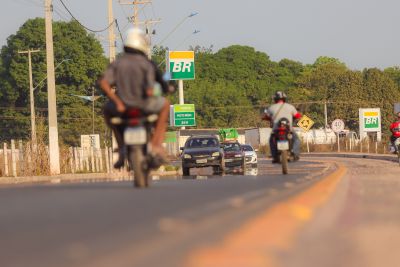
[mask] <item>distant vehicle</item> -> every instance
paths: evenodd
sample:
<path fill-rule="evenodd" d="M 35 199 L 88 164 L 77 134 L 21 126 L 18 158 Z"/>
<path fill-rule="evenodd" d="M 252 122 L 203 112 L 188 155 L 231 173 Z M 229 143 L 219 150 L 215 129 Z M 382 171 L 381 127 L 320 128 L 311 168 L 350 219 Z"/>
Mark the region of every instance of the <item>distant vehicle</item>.
<path fill-rule="evenodd" d="M 244 150 L 245 156 L 245 164 L 247 165 L 251 165 L 255 167 L 257 166 L 258 161 L 257 154 L 253 147 L 251 145 L 245 144 L 243 145 L 241 145 L 243 152 Z"/>
<path fill-rule="evenodd" d="M 217 137 L 209 135 L 211 136 L 193 136 L 188 138 L 185 144 L 185 146 L 180 148 L 182 151 L 181 157 L 182 159 L 182 168 L 183 176 L 190 176 L 190 168 L 213 167 L 213 172 L 216 174 L 223 174 L 225 170 L 224 159 L 224 152 L 219 141 Z"/>
<path fill-rule="evenodd" d="M 222 143 L 224 151 L 225 167 L 228 168 L 232 168 L 234 172 L 237 168 L 239 168 L 239 172 L 243 174 L 244 173 L 245 165 L 245 154 L 242 148 L 242 147 L 238 141 L 233 141 L 231 142 L 224 142 Z"/>

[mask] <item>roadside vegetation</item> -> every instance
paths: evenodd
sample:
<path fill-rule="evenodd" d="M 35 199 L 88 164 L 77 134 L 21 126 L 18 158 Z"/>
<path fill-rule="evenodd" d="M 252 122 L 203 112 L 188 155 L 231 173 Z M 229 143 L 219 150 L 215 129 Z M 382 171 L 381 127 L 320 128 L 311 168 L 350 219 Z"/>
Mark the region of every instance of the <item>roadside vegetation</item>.
<path fill-rule="evenodd" d="M 344 120 L 349 129 L 358 131 L 358 109 L 379 107 L 382 111 L 383 128 L 385 132 L 393 118 L 393 104 L 400 102 L 400 68 L 396 66 L 383 70 L 376 68 L 357 70 L 350 69 L 338 59 L 321 56 L 312 64 L 306 64 L 288 59 L 274 61 L 265 53 L 248 46 L 233 45 L 214 52 L 212 47 L 206 48 L 197 46 L 188 48 L 196 52 L 196 81 L 185 81 L 185 102 L 196 104 L 198 128 L 217 127 L 258 127 L 266 125 L 260 119 L 260 110 L 271 103 L 271 97 L 274 91 L 283 90 L 288 93 L 290 101 L 316 122 L 315 127 L 322 127 L 324 123 L 324 103 L 327 103 L 329 121 L 339 118 Z M 92 134 L 92 104 L 76 96 L 90 96 L 98 78 L 107 65 L 107 59 L 100 43 L 93 35 L 87 33 L 77 22 L 54 22 L 54 39 L 56 74 L 57 106 L 60 138 L 63 143 L 72 146 L 79 146 L 80 134 Z M 30 139 L 29 84 L 27 56 L 18 54 L 18 50 L 41 49 L 41 53 L 32 54 L 32 63 L 35 92 L 36 117 L 45 119 L 47 115 L 47 102 L 46 65 L 44 20 L 39 18 L 29 20 L 13 35 L 9 37 L 6 45 L 1 48 L 0 56 L 0 140 L 19 139 Z M 101 108 L 104 99 L 100 98 L 95 105 L 95 133 L 101 134 L 101 140 L 107 140 L 108 133 L 102 118 Z M 161 67 L 165 69 L 165 47 L 154 47 L 153 58 Z M 173 103 L 177 103 L 177 96 L 172 96 Z M 95 95 L 101 94 L 97 88 Z"/>

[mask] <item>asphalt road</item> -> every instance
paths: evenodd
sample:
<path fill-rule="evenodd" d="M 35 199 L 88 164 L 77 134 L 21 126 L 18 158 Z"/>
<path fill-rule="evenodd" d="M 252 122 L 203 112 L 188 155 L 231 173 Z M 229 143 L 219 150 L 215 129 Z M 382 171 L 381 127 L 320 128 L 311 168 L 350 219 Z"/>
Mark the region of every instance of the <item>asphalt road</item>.
<path fill-rule="evenodd" d="M 257 169 L 249 170 L 245 176 L 227 175 L 223 177 L 211 176 L 206 168 L 193 173 L 198 175 L 183 180 L 179 176 L 152 182 L 151 188 L 143 190 L 133 189 L 130 182 L 77 184 L 13 187 L 0 189 L 0 267 L 91 266 L 180 266 L 186 254 L 196 247 L 216 241 L 248 219 L 280 200 L 285 199 L 302 190 L 321 178 L 321 172 L 330 172 L 330 164 L 306 159 L 289 165 L 291 175 L 281 175 L 280 165 L 273 165 L 262 159 Z"/>

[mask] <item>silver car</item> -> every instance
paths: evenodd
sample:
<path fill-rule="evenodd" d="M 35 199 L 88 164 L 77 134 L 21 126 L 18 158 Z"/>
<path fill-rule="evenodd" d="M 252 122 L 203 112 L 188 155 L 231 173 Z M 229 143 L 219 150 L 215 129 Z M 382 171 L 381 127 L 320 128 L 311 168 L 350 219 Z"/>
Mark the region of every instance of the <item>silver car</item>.
<path fill-rule="evenodd" d="M 244 150 L 245 156 L 245 164 L 248 165 L 256 166 L 258 162 L 257 154 L 253 147 L 251 145 L 245 144 L 243 145 L 241 145 L 243 152 Z"/>

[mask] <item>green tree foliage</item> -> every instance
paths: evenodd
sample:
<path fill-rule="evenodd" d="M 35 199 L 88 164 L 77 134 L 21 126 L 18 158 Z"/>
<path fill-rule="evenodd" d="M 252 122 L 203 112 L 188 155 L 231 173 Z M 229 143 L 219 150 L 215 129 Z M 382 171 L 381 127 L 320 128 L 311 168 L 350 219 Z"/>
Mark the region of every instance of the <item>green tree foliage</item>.
<path fill-rule="evenodd" d="M 307 65 L 288 59 L 283 59 L 278 62 L 272 61 L 267 54 L 248 46 L 233 45 L 214 52 L 212 46 L 206 47 L 195 46 L 189 49 L 195 51 L 196 79 L 184 82 L 185 92 L 185 102 L 196 104 L 198 127 L 255 127 L 261 124 L 259 110 L 271 103 L 271 97 L 276 90 L 282 90 L 287 93 L 291 102 L 316 122 L 316 127 L 324 127 L 324 102 L 328 108 L 328 123 L 337 118 L 344 119 L 348 128 L 358 131 L 358 108 L 382 108 L 383 128 L 386 130 L 393 118 L 393 103 L 400 102 L 400 67 L 387 68 L 383 71 L 376 69 L 366 69 L 362 71 L 349 70 L 339 59 L 324 56 L 317 58 L 313 64 Z M 58 66 L 56 73 L 57 95 L 57 104 L 59 112 L 60 135 L 68 144 L 76 144 L 81 133 L 91 133 L 91 104 L 71 95 L 91 95 L 91 89 L 97 78 L 106 67 L 106 61 L 100 44 L 75 22 L 55 22 L 54 27 L 55 55 L 56 65 L 66 59 L 71 59 Z M 10 138 L 29 137 L 29 112 L 28 71 L 27 56 L 17 54 L 18 50 L 26 50 L 30 48 L 41 48 L 42 52 L 33 55 L 33 73 L 35 86 L 45 76 L 46 70 L 44 32 L 44 20 L 34 19 L 26 22 L 15 35 L 10 36 L 0 55 L 0 113 L 2 117 L 0 138 Z M 46 117 L 47 97 L 45 83 L 35 93 L 36 104 L 42 116 Z M 157 65 L 164 71 L 167 47 L 154 47 L 152 55 Z M 96 123 L 98 131 L 106 132 L 101 116 L 96 116 Z M 172 103 L 177 103 L 177 94 L 170 97 Z M 96 113 L 100 115 L 99 104 Z"/>
<path fill-rule="evenodd" d="M 94 37 L 86 32 L 77 22 L 53 22 L 54 55 L 55 53 L 57 103 L 60 139 L 69 144 L 78 145 L 80 134 L 91 134 L 91 104 L 71 95 L 90 95 L 98 77 L 104 70 L 107 62 L 100 44 Z M 1 61 L 0 78 L 0 113 L 2 118 L 1 125 L 2 130 L 0 135 L 0 139 L 21 138 L 29 138 L 30 134 L 29 89 L 28 62 L 27 56 L 18 54 L 18 50 L 40 49 L 41 51 L 32 55 L 32 63 L 34 87 L 38 87 L 35 91 L 35 104 L 38 111 L 37 115 L 47 117 L 47 90 L 46 79 L 45 27 L 43 18 L 30 19 L 22 25 L 15 35 L 8 37 L 7 44 L 1 50 L 0 57 Z M 105 127 L 100 116 L 96 116 L 96 123 L 97 133 L 105 133 Z M 100 105 L 97 105 L 96 114 L 100 113 Z"/>

